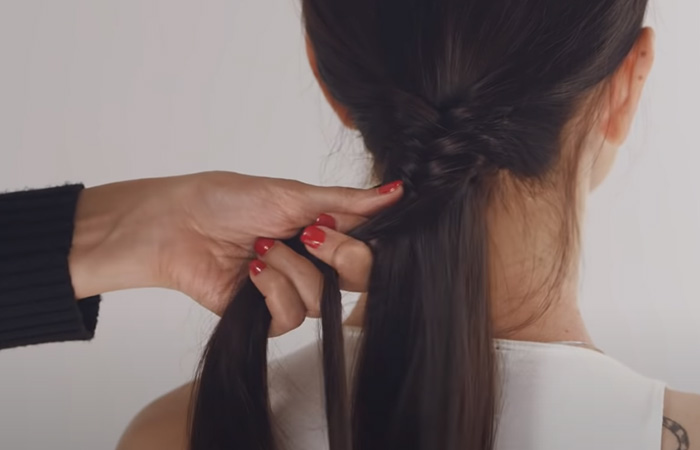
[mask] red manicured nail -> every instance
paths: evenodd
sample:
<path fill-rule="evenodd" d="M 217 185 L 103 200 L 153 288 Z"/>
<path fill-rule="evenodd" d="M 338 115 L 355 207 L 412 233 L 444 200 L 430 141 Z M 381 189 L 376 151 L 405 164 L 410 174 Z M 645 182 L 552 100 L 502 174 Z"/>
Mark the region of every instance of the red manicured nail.
<path fill-rule="evenodd" d="M 306 228 L 302 234 L 301 239 L 303 243 L 315 249 L 320 247 L 325 240 L 326 236 L 324 232 L 319 228 L 315 226 L 311 226 Z"/>
<path fill-rule="evenodd" d="M 403 185 L 403 181 L 396 181 L 389 183 L 379 187 L 377 191 L 381 194 L 387 194 L 395 192 L 398 189 Z"/>
<path fill-rule="evenodd" d="M 254 274 L 252 275 L 257 275 L 261 273 L 266 267 L 265 263 L 259 260 L 255 259 L 249 263 L 249 270 Z"/>
<path fill-rule="evenodd" d="M 255 252 L 261 256 L 263 256 L 271 249 L 275 242 L 274 240 L 266 238 L 258 238 L 254 245 Z"/>
<path fill-rule="evenodd" d="M 322 214 L 316 219 L 315 224 L 317 226 L 323 226 L 331 229 L 336 230 L 336 223 L 335 218 L 327 214 Z"/>

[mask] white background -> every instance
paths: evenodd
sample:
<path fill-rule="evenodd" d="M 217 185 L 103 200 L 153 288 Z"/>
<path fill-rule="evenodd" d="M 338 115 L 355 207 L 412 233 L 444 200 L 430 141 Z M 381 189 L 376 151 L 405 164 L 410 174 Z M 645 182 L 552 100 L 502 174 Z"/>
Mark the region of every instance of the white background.
<path fill-rule="evenodd" d="M 305 60 L 297 0 L 210 0 L 203 2 L 176 0 L 0 0 L 0 190 L 48 186 L 70 181 L 94 185 L 124 179 L 178 174 L 215 169 L 294 178 L 309 182 L 339 184 L 359 179 L 363 162 L 345 146 L 339 128 L 313 81 Z M 700 392 L 700 193 L 698 140 L 700 92 L 700 3 L 696 0 L 665 0 L 654 3 L 649 19 L 659 33 L 657 61 L 633 135 L 609 181 L 592 197 L 586 231 L 581 303 L 593 334 L 601 348 L 644 374 L 663 379 L 676 388 Z M 105 295 L 96 339 L 90 343 L 58 344 L 4 351 L 0 355 L 0 449 L 112 449 L 127 422 L 146 402 L 189 379 L 214 319 L 181 294 L 158 290 L 143 290 Z M 313 337 L 313 325 L 276 343 L 284 352 Z"/>

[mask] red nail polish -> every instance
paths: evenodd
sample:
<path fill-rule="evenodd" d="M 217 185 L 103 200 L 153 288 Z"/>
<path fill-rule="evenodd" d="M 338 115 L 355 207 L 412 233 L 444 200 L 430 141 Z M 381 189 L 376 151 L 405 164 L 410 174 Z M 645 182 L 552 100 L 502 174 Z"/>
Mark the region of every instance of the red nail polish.
<path fill-rule="evenodd" d="M 336 230 L 336 223 L 335 218 L 327 214 L 322 214 L 316 219 L 315 224 L 317 226 L 321 226 Z"/>
<path fill-rule="evenodd" d="M 381 194 L 387 194 L 395 192 L 398 189 L 403 185 L 403 181 L 396 181 L 389 183 L 379 187 L 377 191 Z"/>
<path fill-rule="evenodd" d="M 249 263 L 249 268 L 250 272 L 254 275 L 258 275 L 259 274 L 266 268 L 266 264 L 263 262 L 259 260 L 255 259 Z"/>
<path fill-rule="evenodd" d="M 261 256 L 263 256 L 271 249 L 275 242 L 274 240 L 266 238 L 258 238 L 254 245 L 255 252 Z"/>
<path fill-rule="evenodd" d="M 325 240 L 326 236 L 324 232 L 319 228 L 315 226 L 311 226 L 306 228 L 302 234 L 301 239 L 303 243 L 315 249 L 320 247 Z"/>

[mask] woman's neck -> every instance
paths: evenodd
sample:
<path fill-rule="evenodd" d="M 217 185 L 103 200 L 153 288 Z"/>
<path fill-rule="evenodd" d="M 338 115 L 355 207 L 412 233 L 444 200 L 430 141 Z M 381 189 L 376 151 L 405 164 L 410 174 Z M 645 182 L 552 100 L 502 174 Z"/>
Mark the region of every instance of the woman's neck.
<path fill-rule="evenodd" d="M 541 195 L 519 196 L 516 201 L 504 202 L 497 199 L 492 201 L 488 211 L 490 295 L 494 337 L 504 339 L 543 342 L 568 341 L 580 341 L 592 344 L 577 303 L 579 259 L 578 242 L 578 220 L 582 215 L 584 199 L 580 199 L 575 211 L 564 211 L 554 206 L 563 204 Z M 350 326 L 362 326 L 367 295 L 362 295 L 359 302 L 345 322 Z M 566 214 L 571 214 L 571 221 L 565 221 Z"/>
<path fill-rule="evenodd" d="M 579 242 L 580 219 L 584 213 L 585 197 L 581 196 L 567 208 L 566 194 L 525 193 L 494 198 L 491 204 L 487 216 L 489 235 L 489 288 L 494 333 L 497 338 L 543 342 L 564 341 L 578 341 L 592 343 L 584 323 L 578 304 Z M 510 198 L 507 203 L 502 198 Z"/>
<path fill-rule="evenodd" d="M 510 314 L 506 320 L 499 318 L 498 314 L 494 314 L 494 337 L 500 339 L 540 342 L 578 341 L 593 345 L 592 340 L 587 330 L 579 309 L 575 302 L 561 298 L 552 300 L 552 305 L 543 311 L 542 310 L 551 299 L 538 299 L 534 298 L 530 301 L 521 303 L 516 315 Z M 347 327 L 363 327 L 367 294 L 362 294 L 359 300 L 344 323 Z M 492 309 L 496 311 L 502 310 L 497 301 L 492 301 Z M 512 310 L 512 306 L 508 304 L 506 309 Z M 516 328 L 510 330 L 511 326 Z"/>

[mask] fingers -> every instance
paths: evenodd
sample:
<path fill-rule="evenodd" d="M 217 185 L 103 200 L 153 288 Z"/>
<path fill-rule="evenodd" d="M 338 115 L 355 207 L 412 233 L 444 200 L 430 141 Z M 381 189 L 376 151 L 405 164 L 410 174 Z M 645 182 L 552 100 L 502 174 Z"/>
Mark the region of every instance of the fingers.
<path fill-rule="evenodd" d="M 321 226 L 312 226 L 306 228 L 300 238 L 310 253 L 332 267 L 338 272 L 341 289 L 356 292 L 363 292 L 367 290 L 372 263 L 372 254 L 370 248 L 362 242 L 330 228 Z"/>
<path fill-rule="evenodd" d="M 358 189 L 342 187 L 320 187 L 308 185 L 308 192 L 306 193 L 318 211 L 330 211 L 335 213 L 350 214 L 364 216 L 370 216 L 389 206 L 397 201 L 403 194 L 403 186 L 400 180 L 377 188 L 369 189 Z"/>
<path fill-rule="evenodd" d="M 299 327 L 304 321 L 306 314 L 306 308 L 297 291 L 289 279 L 278 271 L 259 260 L 252 260 L 249 268 L 252 281 L 265 298 L 266 303 L 272 317 L 269 336 L 279 336 Z"/>
<path fill-rule="evenodd" d="M 302 324 L 305 317 L 320 317 L 320 305 L 324 280 L 323 275 L 310 260 L 294 251 L 282 242 L 260 237 L 255 244 L 255 250 L 259 258 L 250 263 L 250 272 L 252 281 L 264 296 L 272 317 L 270 336 L 277 336 L 293 330 Z M 367 219 L 351 214 L 321 214 L 314 225 L 306 228 L 302 234 L 301 239 L 310 253 L 332 267 L 339 273 L 340 289 L 357 292 L 366 291 L 372 263 L 372 253 L 368 246 L 362 242 L 352 238 L 342 232 L 351 230 Z M 333 230 L 336 226 L 340 231 Z"/>
<path fill-rule="evenodd" d="M 302 256 L 281 242 L 263 238 L 257 240 L 255 247 L 256 252 L 261 260 L 287 278 L 304 305 L 305 313 L 308 317 L 320 317 L 320 302 L 324 281 L 321 273 L 310 260 Z"/>

